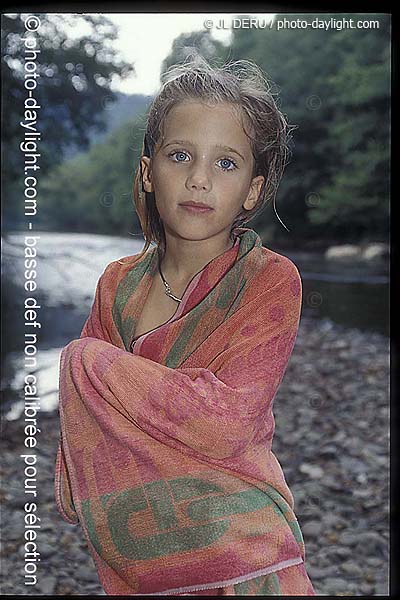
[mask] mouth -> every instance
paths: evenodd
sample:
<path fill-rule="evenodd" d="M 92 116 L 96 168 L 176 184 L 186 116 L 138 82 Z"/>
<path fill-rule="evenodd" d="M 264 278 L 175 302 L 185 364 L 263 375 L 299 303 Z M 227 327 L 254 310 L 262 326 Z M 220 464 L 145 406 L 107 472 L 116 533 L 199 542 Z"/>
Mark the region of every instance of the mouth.
<path fill-rule="evenodd" d="M 209 212 L 215 209 L 203 203 L 191 202 L 187 202 L 185 203 L 180 203 L 179 206 L 191 212 L 198 212 L 200 213 Z"/>

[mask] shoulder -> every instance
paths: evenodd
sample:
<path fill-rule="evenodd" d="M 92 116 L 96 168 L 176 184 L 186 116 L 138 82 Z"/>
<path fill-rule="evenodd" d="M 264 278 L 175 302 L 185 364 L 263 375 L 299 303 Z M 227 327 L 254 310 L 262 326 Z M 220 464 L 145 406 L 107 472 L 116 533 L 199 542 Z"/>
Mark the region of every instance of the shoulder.
<path fill-rule="evenodd" d="M 262 248 L 263 262 L 264 264 L 260 276 L 264 279 L 266 287 L 274 286 L 280 283 L 286 283 L 292 286 L 294 290 L 301 289 L 301 278 L 299 270 L 293 261 L 286 256 L 263 246 Z"/>
<path fill-rule="evenodd" d="M 267 321 L 271 320 L 275 322 L 276 320 L 294 324 L 297 329 L 301 312 L 303 291 L 301 277 L 298 269 L 294 262 L 286 256 L 263 246 L 262 250 L 265 261 L 265 265 L 259 278 L 262 291 L 260 295 L 263 299 L 259 308 L 261 314 L 266 315 Z"/>
<path fill-rule="evenodd" d="M 116 288 L 121 281 L 134 266 L 139 264 L 148 259 L 150 250 L 145 253 L 139 253 L 122 257 L 109 263 L 105 268 L 99 279 L 99 284 L 103 285 L 103 286 Z"/>
<path fill-rule="evenodd" d="M 143 253 L 139 253 L 122 257 L 113 261 L 107 265 L 104 271 L 104 274 L 111 275 L 115 275 L 120 272 L 124 273 L 130 270 L 133 266 L 138 264 L 142 261 L 149 256 L 150 250 L 146 251 L 148 252 Z"/>

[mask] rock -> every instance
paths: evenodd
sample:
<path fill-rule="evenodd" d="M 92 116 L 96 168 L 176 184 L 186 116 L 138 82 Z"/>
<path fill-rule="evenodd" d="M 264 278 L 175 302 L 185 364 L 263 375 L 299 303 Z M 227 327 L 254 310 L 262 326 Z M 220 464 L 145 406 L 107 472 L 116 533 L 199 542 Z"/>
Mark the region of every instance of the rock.
<path fill-rule="evenodd" d="M 322 447 L 319 451 L 319 455 L 329 457 L 327 456 L 336 457 L 338 453 L 338 450 L 336 446 L 332 444 L 328 444 L 327 446 Z"/>
<path fill-rule="evenodd" d="M 55 590 L 57 583 L 56 577 L 52 576 L 42 576 L 42 578 L 39 574 L 37 577 L 37 586 L 43 595 L 52 595 L 55 591 Z"/>
<path fill-rule="evenodd" d="M 323 485 L 333 490 L 342 491 L 343 489 L 343 484 L 336 478 L 332 476 L 334 475 L 326 475 L 322 481 Z"/>
<path fill-rule="evenodd" d="M 344 545 L 345 546 L 356 546 L 359 542 L 360 540 L 359 535 L 353 532 L 345 531 L 338 536 L 338 541 L 339 543 Z"/>
<path fill-rule="evenodd" d="M 319 479 L 324 475 L 324 471 L 320 466 L 307 463 L 302 463 L 299 468 L 300 472 L 304 473 L 308 475 L 313 479 Z"/>
<path fill-rule="evenodd" d="M 359 577 L 362 575 L 363 571 L 359 565 L 356 562 L 352 561 L 347 561 L 349 562 L 344 562 L 340 567 L 343 572 L 348 574 L 353 577 Z"/>
<path fill-rule="evenodd" d="M 346 432 L 342 430 L 339 430 L 332 439 L 332 441 L 340 443 L 345 441 L 347 437 Z"/>
<path fill-rule="evenodd" d="M 389 248 L 387 244 L 381 243 L 372 243 L 367 245 L 367 246 L 362 253 L 362 258 L 367 261 L 373 261 L 377 259 L 385 259 L 389 257 Z"/>
<path fill-rule="evenodd" d="M 359 498 L 362 500 L 371 496 L 371 490 L 368 488 L 362 488 L 358 490 L 353 490 L 353 494 L 354 498 Z M 367 480 L 368 482 L 368 477 Z"/>
<path fill-rule="evenodd" d="M 78 579 L 82 579 L 83 581 L 92 582 L 97 582 L 99 581 L 97 573 L 95 569 L 95 567 L 91 568 L 81 564 L 75 572 L 75 577 Z"/>
<path fill-rule="evenodd" d="M 361 250 L 358 246 L 350 244 L 345 244 L 339 245 L 332 246 L 327 249 L 324 254 L 325 258 L 329 260 L 346 260 L 358 258 L 361 258 L 362 255 Z"/>
<path fill-rule="evenodd" d="M 318 537 L 321 531 L 322 525 L 323 524 L 319 521 L 310 521 L 306 523 L 301 527 L 303 535 L 303 536 L 308 537 L 314 537 L 312 538 Z"/>
<path fill-rule="evenodd" d="M 57 592 L 58 595 L 72 595 L 74 590 L 71 584 L 63 581 L 58 585 Z"/>
<path fill-rule="evenodd" d="M 15 491 L 12 496 L 8 499 L 7 503 L 11 506 L 15 507 L 20 508 L 24 507 L 25 503 L 31 501 L 31 496 L 24 493 L 24 491 Z"/>
<path fill-rule="evenodd" d="M 70 532 L 63 534 L 60 539 L 60 543 L 64 546 L 62 547 L 69 546 L 75 541 L 75 536 Z"/>
<path fill-rule="evenodd" d="M 368 471 L 368 467 L 365 462 L 354 457 L 350 456 L 344 456 L 346 455 L 340 457 L 340 462 L 343 468 L 344 469 L 354 474 L 364 473 L 364 474 Z"/>
<path fill-rule="evenodd" d="M 365 508 L 369 509 L 370 508 L 377 507 L 381 506 L 381 502 L 379 498 L 370 496 L 369 498 L 362 500 L 362 504 Z"/>
<path fill-rule="evenodd" d="M 359 534 L 358 539 L 358 550 L 365 555 L 375 556 L 378 554 L 385 557 L 388 553 L 388 541 L 380 534 L 374 531 L 367 531 Z"/>
<path fill-rule="evenodd" d="M 352 553 L 352 552 L 351 548 L 344 546 L 335 546 L 337 547 L 332 547 L 332 553 L 338 556 L 343 559 L 349 557 Z"/>
<path fill-rule="evenodd" d="M 335 594 L 335 593 L 340 592 L 345 590 L 347 586 L 347 582 L 345 580 L 338 577 L 327 577 L 324 582 L 324 586 L 328 592 Z"/>
<path fill-rule="evenodd" d="M 43 543 L 40 543 L 39 552 L 40 550 L 41 558 L 46 558 L 51 556 L 56 552 L 56 548 L 52 546 L 45 542 L 41 542 Z"/>
<path fill-rule="evenodd" d="M 362 592 L 362 594 L 367 596 L 372 595 L 376 595 L 374 594 L 375 590 L 375 586 L 372 585 L 368 583 L 362 583 L 360 586 L 360 592 Z"/>
<path fill-rule="evenodd" d="M 11 528 L 7 533 L 5 536 L 3 531 L 3 536 L 7 538 L 8 540 L 12 541 L 22 539 L 23 535 L 21 531 L 18 528 L 18 530 L 15 528 Z"/>
<path fill-rule="evenodd" d="M 386 569 L 386 565 L 383 565 L 382 561 L 382 559 L 375 557 L 366 557 L 365 560 L 366 563 L 371 566 L 376 567 L 382 567 L 384 566 Z"/>
<path fill-rule="evenodd" d="M 324 515 L 323 514 L 322 521 L 323 519 L 322 524 L 324 528 L 336 528 L 338 529 L 344 526 L 345 526 L 345 521 L 341 516 L 331 512 Z"/>
<path fill-rule="evenodd" d="M 311 579 L 311 580 L 316 579 L 325 579 L 326 577 L 330 577 L 341 574 L 340 573 L 338 566 L 332 565 L 323 568 L 315 566 L 309 565 L 307 567 L 307 571 Z"/>
<path fill-rule="evenodd" d="M 337 533 L 335 532 L 329 532 L 325 534 L 325 537 L 332 543 L 337 543 L 339 539 L 339 537 Z"/>

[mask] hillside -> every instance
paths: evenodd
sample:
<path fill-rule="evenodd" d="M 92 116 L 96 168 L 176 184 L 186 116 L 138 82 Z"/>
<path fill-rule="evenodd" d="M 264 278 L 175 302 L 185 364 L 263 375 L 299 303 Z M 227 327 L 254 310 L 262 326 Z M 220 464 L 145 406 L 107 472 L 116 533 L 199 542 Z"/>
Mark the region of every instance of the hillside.
<path fill-rule="evenodd" d="M 128 94 L 117 92 L 117 100 L 114 102 L 105 103 L 105 109 L 103 113 L 103 118 L 106 128 L 103 132 L 99 132 L 93 131 L 89 132 L 89 136 L 91 145 L 101 142 L 113 131 L 124 123 L 128 123 L 134 119 L 138 114 L 145 112 L 145 111 L 154 97 L 140 94 Z M 76 145 L 71 145 L 67 151 L 65 157 L 70 158 L 76 154 L 81 149 Z"/>

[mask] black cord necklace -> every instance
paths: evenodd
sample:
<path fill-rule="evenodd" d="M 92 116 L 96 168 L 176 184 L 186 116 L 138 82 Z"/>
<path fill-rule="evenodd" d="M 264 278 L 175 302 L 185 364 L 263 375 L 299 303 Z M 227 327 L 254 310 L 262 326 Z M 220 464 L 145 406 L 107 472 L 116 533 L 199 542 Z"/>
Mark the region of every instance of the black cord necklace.
<path fill-rule="evenodd" d="M 165 294 L 172 299 L 177 302 L 180 303 L 182 299 L 179 298 L 172 294 L 170 286 L 163 275 L 161 269 L 161 261 L 160 252 L 158 255 L 158 269 L 162 280 L 165 287 Z M 233 247 L 235 243 L 235 238 L 232 245 L 232 247 Z"/>
<path fill-rule="evenodd" d="M 159 272 L 165 287 L 165 293 L 166 295 L 174 300 L 179 303 L 181 302 L 181 299 L 172 294 L 171 289 L 168 283 L 165 279 L 162 273 L 160 263 L 160 259 L 158 262 L 158 266 Z"/>

